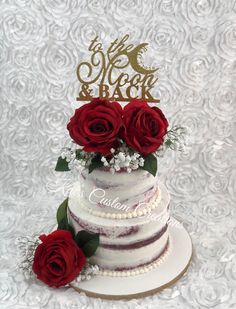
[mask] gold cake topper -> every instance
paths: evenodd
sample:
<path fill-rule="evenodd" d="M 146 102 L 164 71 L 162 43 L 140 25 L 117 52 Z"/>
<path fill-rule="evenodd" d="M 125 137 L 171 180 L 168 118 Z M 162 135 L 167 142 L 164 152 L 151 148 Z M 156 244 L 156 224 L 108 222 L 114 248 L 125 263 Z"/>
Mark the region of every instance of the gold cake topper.
<path fill-rule="evenodd" d="M 83 62 L 78 65 L 77 72 L 78 79 L 81 84 L 81 89 L 77 98 L 77 101 L 89 101 L 94 97 L 93 92 L 94 91 L 93 86 L 97 84 L 98 86 L 99 97 L 115 101 L 129 101 L 134 98 L 141 99 L 156 103 L 160 102 L 160 100 L 153 97 L 150 93 L 151 90 L 158 79 L 153 74 L 159 69 L 155 68 L 148 68 L 141 65 L 138 59 L 145 50 L 146 52 L 147 43 L 142 43 L 136 46 L 132 44 L 125 44 L 129 37 L 129 35 L 125 35 L 121 40 L 115 39 L 104 53 L 102 44 L 98 40 L 98 36 L 93 39 L 88 49 L 92 53 L 90 62 Z M 129 65 L 135 72 L 132 76 L 128 74 L 120 71 L 126 69 Z"/>

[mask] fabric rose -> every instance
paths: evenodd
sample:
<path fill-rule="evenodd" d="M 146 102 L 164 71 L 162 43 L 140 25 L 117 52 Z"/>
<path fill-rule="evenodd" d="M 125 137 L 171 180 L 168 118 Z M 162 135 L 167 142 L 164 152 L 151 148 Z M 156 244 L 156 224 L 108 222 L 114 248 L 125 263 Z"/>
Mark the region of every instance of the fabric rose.
<path fill-rule="evenodd" d="M 38 279 L 42 281 L 48 285 L 57 287 L 64 286 L 75 279 L 79 274 L 86 262 L 86 259 L 82 251 L 73 239 L 72 235 L 69 231 L 63 230 L 56 230 L 47 236 L 42 234 L 39 238 L 42 242 L 36 249 L 34 256 L 33 269 L 34 273 L 36 274 Z"/>
<path fill-rule="evenodd" d="M 129 146 L 144 156 L 145 156 L 156 151 L 164 141 L 164 136 L 167 132 L 168 122 L 161 110 L 157 107 L 150 107 L 147 102 L 135 99 L 128 103 L 125 107 L 123 113 L 123 120 L 125 129 L 123 131 L 123 138 L 126 143 Z"/>
<path fill-rule="evenodd" d="M 119 136 L 120 129 L 122 125 L 122 109 L 119 103 L 115 102 L 110 102 L 106 100 L 102 99 L 96 98 L 89 103 L 82 106 L 76 110 L 74 116 L 70 120 L 67 126 L 67 128 L 72 139 L 79 145 L 84 146 L 83 150 L 87 152 L 97 152 L 106 155 L 110 154 L 110 149 L 118 146 L 117 140 Z"/>

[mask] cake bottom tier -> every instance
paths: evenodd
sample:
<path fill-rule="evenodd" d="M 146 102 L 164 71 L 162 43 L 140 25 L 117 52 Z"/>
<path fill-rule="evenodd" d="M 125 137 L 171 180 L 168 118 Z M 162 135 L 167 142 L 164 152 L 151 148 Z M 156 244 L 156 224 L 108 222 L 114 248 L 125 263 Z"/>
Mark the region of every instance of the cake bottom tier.
<path fill-rule="evenodd" d="M 143 246 L 138 248 L 128 249 L 117 249 L 105 248 L 101 245 L 97 250 L 96 255 L 91 258 L 91 262 L 95 264 L 99 265 L 101 270 L 109 270 L 122 271 L 133 270 L 141 267 L 146 266 L 156 261 L 165 253 L 168 248 L 169 243 L 168 240 L 168 232 L 166 231 L 164 235 L 155 241 L 148 245 Z"/>

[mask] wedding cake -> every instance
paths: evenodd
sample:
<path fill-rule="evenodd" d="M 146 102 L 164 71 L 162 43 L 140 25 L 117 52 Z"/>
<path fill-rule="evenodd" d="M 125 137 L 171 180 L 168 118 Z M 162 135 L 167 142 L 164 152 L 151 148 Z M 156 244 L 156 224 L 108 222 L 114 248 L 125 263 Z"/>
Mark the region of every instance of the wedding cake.
<path fill-rule="evenodd" d="M 55 171 L 73 171 L 76 176 L 76 180 L 68 197 L 62 202 L 57 211 L 57 229 L 47 235 L 43 234 L 26 251 L 30 253 L 24 264 L 32 263 L 31 268 L 38 279 L 50 286 L 58 287 L 89 280 L 94 275 L 99 275 L 101 286 L 99 293 L 120 294 L 118 290 L 107 291 L 107 280 L 120 280 L 113 277 L 130 277 L 126 281 L 126 289 L 130 295 L 135 291 L 143 291 L 143 287 L 136 286 L 136 289 L 128 289 L 130 281 L 133 288 L 132 276 L 153 274 L 147 282 L 149 291 L 156 287 L 155 271 L 168 264 L 167 256 L 172 256 L 172 260 L 169 259 L 169 266 L 172 266 L 174 247 L 182 246 L 181 237 L 189 243 L 186 234 L 179 232 L 179 238 L 173 237 L 169 209 L 170 198 L 166 188 L 157 178 L 158 158 L 163 156 L 167 148 L 174 150 L 180 146 L 184 131 L 182 127 L 169 128 L 169 124 L 164 114 L 157 104 L 160 100 L 152 96 L 150 92 L 157 80 L 154 74 L 158 69 L 144 66 L 140 61 L 141 53 L 145 52 L 147 44 L 143 43 L 136 46 L 127 43 L 129 36 L 125 35 L 121 40 L 115 39 L 105 52 L 97 37 L 92 40 L 88 50 L 92 53 L 90 62 L 81 62 L 76 70 L 81 87 L 76 101 L 81 101 L 67 125 L 68 132 L 71 138 L 69 143 L 64 147 L 56 165 Z M 167 271 L 158 272 L 165 282 L 169 282 L 181 272 L 189 261 L 180 259 L 172 273 Z M 84 285 L 85 291 L 97 291 L 98 285 Z M 98 95 L 92 95 L 97 85 Z M 128 74 L 131 68 L 134 74 Z M 188 254 L 192 251 L 189 246 Z"/>
<path fill-rule="evenodd" d="M 76 100 L 84 103 L 76 109 L 67 126 L 73 144 L 64 149 L 57 162 L 56 171 L 76 170 L 77 180 L 63 206 L 64 215 L 59 215 L 58 227 L 73 231 L 75 241 L 84 252 L 90 263 L 99 267 L 99 274 L 110 276 L 127 276 L 140 274 L 155 268 L 163 262 L 171 249 L 171 242 L 169 230 L 170 217 L 169 210 L 169 195 L 165 187 L 157 178 L 157 159 L 162 156 L 167 148 L 175 149 L 181 135 L 181 128 L 169 129 L 169 124 L 162 110 L 155 104 L 161 101 L 152 96 L 150 92 L 157 80 L 154 74 L 157 69 L 143 66 L 138 60 L 148 44 L 144 43 L 135 46 L 126 42 L 130 36 L 126 35 L 120 40 L 116 39 L 105 52 L 97 37 L 90 42 L 89 50 L 92 54 L 90 62 L 82 62 L 77 69 L 77 75 L 82 87 Z M 94 98 L 92 94 L 99 79 L 98 90 L 99 96 Z M 124 69 L 133 70 L 136 74 L 130 75 Z"/>

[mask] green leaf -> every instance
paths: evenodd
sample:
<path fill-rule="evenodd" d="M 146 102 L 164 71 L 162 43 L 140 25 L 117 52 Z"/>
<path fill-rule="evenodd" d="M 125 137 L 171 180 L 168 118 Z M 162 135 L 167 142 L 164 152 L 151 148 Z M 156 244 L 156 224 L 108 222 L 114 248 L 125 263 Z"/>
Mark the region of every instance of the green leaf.
<path fill-rule="evenodd" d="M 58 224 L 58 229 L 67 230 L 68 228 L 68 221 L 66 217 L 65 217 L 59 221 Z"/>
<path fill-rule="evenodd" d="M 63 218 L 58 224 L 58 228 L 56 229 L 61 230 L 66 230 L 70 232 L 71 232 L 71 233 L 74 238 L 75 233 L 73 228 L 68 222 L 67 218 Z"/>
<path fill-rule="evenodd" d="M 150 172 L 155 178 L 157 171 L 157 158 L 152 154 L 150 154 L 144 158 L 144 166 L 142 168 L 147 171 Z"/>
<path fill-rule="evenodd" d="M 79 231 L 75 237 L 75 240 L 78 245 L 81 249 L 86 257 L 91 257 L 96 251 L 99 244 L 99 234 L 91 233 L 88 232 L 84 230 L 80 231 Z"/>
<path fill-rule="evenodd" d="M 76 159 L 78 160 L 82 158 L 81 154 L 82 150 L 83 149 L 76 149 L 75 154 L 76 152 Z"/>
<path fill-rule="evenodd" d="M 173 142 L 169 139 L 168 138 L 165 142 L 165 144 L 168 148 L 172 143 Z"/>
<path fill-rule="evenodd" d="M 103 167 L 104 166 L 102 160 L 101 162 L 101 157 L 102 156 L 98 155 L 96 156 L 91 160 L 91 164 L 89 166 L 89 173 L 90 173 L 95 169 L 101 167 Z"/>
<path fill-rule="evenodd" d="M 59 207 L 57 211 L 57 215 L 58 229 L 67 230 L 71 232 L 74 238 L 74 231 L 73 227 L 69 224 L 67 216 L 68 200 L 68 198 L 66 198 Z"/>
<path fill-rule="evenodd" d="M 65 218 L 67 219 L 67 212 L 68 202 L 68 198 L 66 198 L 60 205 L 57 211 L 57 219 L 58 225 L 60 221 Z"/>
<path fill-rule="evenodd" d="M 57 162 L 55 170 L 58 171 L 70 171 L 69 167 L 68 166 L 68 161 L 67 163 L 66 159 L 64 159 L 61 157 L 59 157 L 57 161 Z"/>
<path fill-rule="evenodd" d="M 90 239 L 93 234 L 88 232 L 84 230 L 82 230 L 78 232 L 75 238 L 75 240 L 79 247 L 82 248 Z"/>
<path fill-rule="evenodd" d="M 131 148 L 128 148 L 129 155 L 132 156 L 133 155 L 135 151 Z"/>

